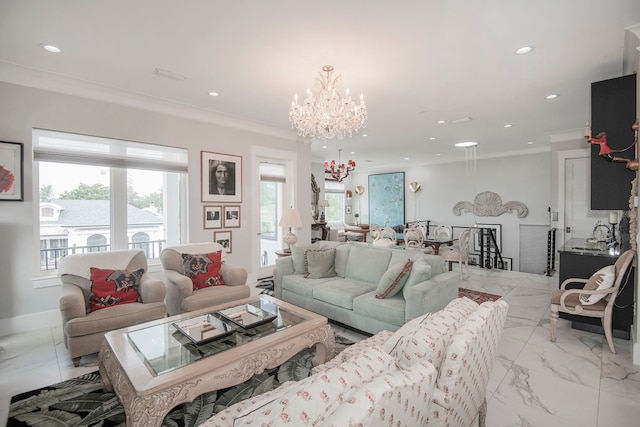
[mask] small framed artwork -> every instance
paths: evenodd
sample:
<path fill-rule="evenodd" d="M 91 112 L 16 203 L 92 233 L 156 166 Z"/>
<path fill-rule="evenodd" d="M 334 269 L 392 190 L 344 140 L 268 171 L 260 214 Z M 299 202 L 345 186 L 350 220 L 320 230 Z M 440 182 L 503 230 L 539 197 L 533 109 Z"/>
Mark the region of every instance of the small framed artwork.
<path fill-rule="evenodd" d="M 239 203 L 242 201 L 242 157 L 226 154 L 211 152 L 201 151 L 201 187 L 202 193 L 201 198 L 202 202 Z"/>
<path fill-rule="evenodd" d="M 204 206 L 204 229 L 213 229 L 222 228 L 222 206 Z"/>
<path fill-rule="evenodd" d="M 346 205 L 345 208 L 345 213 L 347 214 L 351 214 L 352 212 L 352 206 L 350 205 Z"/>
<path fill-rule="evenodd" d="M 240 206 L 224 206 L 224 228 L 236 228 L 240 227 Z"/>
<path fill-rule="evenodd" d="M 24 201 L 23 170 L 23 143 L 4 142 L 0 141 L 0 201 Z"/>
<path fill-rule="evenodd" d="M 473 253 L 469 253 L 468 258 L 468 264 L 472 266 L 479 266 L 480 264 L 480 255 L 478 254 Z"/>
<path fill-rule="evenodd" d="M 214 242 L 219 243 L 224 249 L 226 253 L 232 253 L 232 248 L 231 231 L 215 231 L 214 234 Z"/>

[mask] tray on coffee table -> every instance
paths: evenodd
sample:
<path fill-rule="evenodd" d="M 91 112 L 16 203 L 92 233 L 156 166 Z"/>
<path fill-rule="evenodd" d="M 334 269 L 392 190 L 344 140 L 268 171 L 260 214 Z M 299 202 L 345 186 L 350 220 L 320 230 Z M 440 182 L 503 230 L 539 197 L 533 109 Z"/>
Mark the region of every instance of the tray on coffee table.
<path fill-rule="evenodd" d="M 248 329 L 273 321 L 277 316 L 276 314 L 262 309 L 251 304 L 245 304 L 233 307 L 224 310 L 218 311 L 218 314 L 244 329 Z"/>
<path fill-rule="evenodd" d="M 195 317 L 185 319 L 171 323 L 176 329 L 196 344 L 202 344 L 228 336 L 236 332 L 237 328 L 210 314 L 206 314 Z"/>

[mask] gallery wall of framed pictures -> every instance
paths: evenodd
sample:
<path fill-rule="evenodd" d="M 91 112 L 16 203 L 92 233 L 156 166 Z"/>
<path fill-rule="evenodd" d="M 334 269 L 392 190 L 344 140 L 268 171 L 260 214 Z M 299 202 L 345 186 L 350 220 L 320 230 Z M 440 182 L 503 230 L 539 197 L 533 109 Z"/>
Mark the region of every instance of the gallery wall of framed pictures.
<path fill-rule="evenodd" d="M 226 229 L 241 227 L 242 177 L 242 157 L 236 155 L 205 151 L 201 151 L 201 202 L 206 203 L 212 203 L 203 205 L 203 229 L 214 229 L 213 236 L 213 241 L 222 245 L 226 253 L 232 253 L 232 232 Z"/>

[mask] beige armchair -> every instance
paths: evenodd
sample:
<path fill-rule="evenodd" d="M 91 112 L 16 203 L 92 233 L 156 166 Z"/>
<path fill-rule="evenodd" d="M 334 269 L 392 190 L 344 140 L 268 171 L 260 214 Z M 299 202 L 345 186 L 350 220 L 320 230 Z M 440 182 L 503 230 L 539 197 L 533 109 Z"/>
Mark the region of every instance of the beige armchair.
<path fill-rule="evenodd" d="M 110 331 L 165 317 L 166 313 L 165 299 L 165 289 L 161 280 L 154 279 L 147 274 L 147 260 L 142 250 L 118 250 L 107 252 L 97 252 L 67 255 L 61 259 L 58 272 L 62 283 L 62 291 L 59 303 L 63 326 L 64 342 L 76 367 L 79 363 L 82 356 L 98 352 L 102 343 L 104 334 Z M 137 290 L 140 295 L 140 301 L 110 306 L 90 312 L 90 299 L 92 294 L 91 267 L 103 269 L 124 270 L 131 272 L 144 268 L 144 272 L 139 279 L 139 286 Z"/>
<path fill-rule="evenodd" d="M 220 274 L 224 281 L 224 285 L 212 286 L 194 290 L 192 280 L 185 271 L 182 254 L 207 254 L 220 251 L 224 254 L 224 249 L 219 243 L 199 243 L 180 245 L 165 248 L 162 252 L 160 258 L 162 263 L 167 296 L 166 295 L 167 311 L 169 315 L 175 315 L 250 297 L 250 288 L 246 285 L 247 277 L 247 271 L 243 268 L 230 266 L 224 263 L 224 257 L 220 270 Z"/>
<path fill-rule="evenodd" d="M 616 261 L 614 267 L 614 274 L 612 286 L 598 289 L 597 278 L 595 274 L 591 278 L 596 279 L 594 289 L 590 290 L 582 289 L 593 279 L 571 278 L 564 280 L 559 289 L 552 294 L 551 301 L 550 328 L 550 340 L 555 343 L 557 336 L 557 325 L 560 312 L 580 316 L 600 318 L 607 342 L 612 353 L 616 353 L 612 336 L 612 319 L 615 300 L 622 285 L 626 285 L 630 278 L 632 263 L 636 255 L 635 250 L 626 250 Z M 567 289 L 568 284 L 581 284 L 580 288 Z M 597 302 L 587 303 L 592 297 L 596 297 Z"/>

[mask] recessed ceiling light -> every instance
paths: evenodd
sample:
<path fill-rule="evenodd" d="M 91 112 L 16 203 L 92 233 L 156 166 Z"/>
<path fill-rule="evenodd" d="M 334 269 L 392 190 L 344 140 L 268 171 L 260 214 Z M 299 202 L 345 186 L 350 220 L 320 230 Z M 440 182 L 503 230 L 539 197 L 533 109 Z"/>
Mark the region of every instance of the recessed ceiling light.
<path fill-rule="evenodd" d="M 45 50 L 52 53 L 60 53 L 61 51 L 59 48 L 51 44 L 47 43 L 41 43 L 40 46 Z"/>
<path fill-rule="evenodd" d="M 411 159 L 409 157 L 405 157 L 404 159 L 405 161 Z"/>
<path fill-rule="evenodd" d="M 526 54 L 531 52 L 534 48 L 533 46 L 522 46 L 514 51 L 515 54 L 520 55 Z"/>
<path fill-rule="evenodd" d="M 436 137 L 431 137 L 428 139 L 432 140 L 436 140 Z"/>
<path fill-rule="evenodd" d="M 351 151 L 351 152 L 349 153 L 353 155 L 357 153 L 355 151 Z"/>
<path fill-rule="evenodd" d="M 514 126 L 511 124 L 506 124 L 505 123 L 504 128 L 510 128 Z"/>
<path fill-rule="evenodd" d="M 442 124 L 446 123 L 446 120 L 439 120 L 438 119 L 437 124 Z"/>
<path fill-rule="evenodd" d="M 368 137 L 368 134 L 362 134 L 362 137 Z"/>
<path fill-rule="evenodd" d="M 456 142 L 455 147 L 464 147 L 462 148 L 477 146 L 478 144 L 477 142 L 471 141 L 467 141 L 463 142 L 457 143 Z"/>
<path fill-rule="evenodd" d="M 533 143 L 533 141 L 529 141 L 528 140 L 527 145 L 532 145 Z"/>
<path fill-rule="evenodd" d="M 558 98 L 559 96 L 559 94 L 550 94 L 545 97 L 545 98 L 549 100 Z"/>
<path fill-rule="evenodd" d="M 441 156 L 441 153 L 437 153 L 436 156 Z"/>
<path fill-rule="evenodd" d="M 220 94 L 214 91 L 212 91 L 208 93 L 210 96 L 214 97 L 218 97 L 219 95 Z"/>
<path fill-rule="evenodd" d="M 421 110 L 416 113 L 418 114 L 424 114 L 427 112 L 425 110 Z"/>
<path fill-rule="evenodd" d="M 322 148 L 325 149 L 328 147 L 325 145 L 323 145 Z"/>

